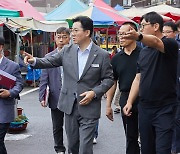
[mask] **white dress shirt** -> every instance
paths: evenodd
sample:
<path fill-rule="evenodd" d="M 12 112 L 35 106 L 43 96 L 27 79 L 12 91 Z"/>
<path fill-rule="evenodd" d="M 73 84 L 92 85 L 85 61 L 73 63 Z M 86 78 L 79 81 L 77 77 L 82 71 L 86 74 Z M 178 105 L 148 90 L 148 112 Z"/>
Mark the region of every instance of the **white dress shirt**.
<path fill-rule="evenodd" d="M 85 51 L 81 51 L 81 50 L 78 46 L 78 52 L 77 50 L 78 54 L 78 63 L 79 77 L 80 78 L 84 70 L 85 66 L 86 65 L 89 54 L 92 47 L 92 41 L 91 41 L 87 48 L 86 47 Z"/>

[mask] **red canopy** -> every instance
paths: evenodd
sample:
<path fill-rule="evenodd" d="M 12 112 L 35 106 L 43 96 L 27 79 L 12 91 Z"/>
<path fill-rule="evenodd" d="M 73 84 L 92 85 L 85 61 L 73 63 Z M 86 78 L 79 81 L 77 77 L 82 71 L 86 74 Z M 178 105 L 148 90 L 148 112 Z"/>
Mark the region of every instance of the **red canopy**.
<path fill-rule="evenodd" d="M 13 10 L 19 10 L 23 12 L 23 16 L 26 17 L 32 17 L 37 20 L 45 20 L 43 16 L 27 1 L 29 0 L 0 0 L 0 7 Z"/>

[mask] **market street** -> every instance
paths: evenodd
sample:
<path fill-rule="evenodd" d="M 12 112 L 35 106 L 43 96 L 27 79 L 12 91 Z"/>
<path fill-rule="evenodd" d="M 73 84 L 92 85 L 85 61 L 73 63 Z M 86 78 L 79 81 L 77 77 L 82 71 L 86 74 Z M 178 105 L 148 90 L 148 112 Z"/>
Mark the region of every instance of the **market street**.
<path fill-rule="evenodd" d="M 55 154 L 53 146 L 52 125 L 51 121 L 50 110 L 49 108 L 42 108 L 38 100 L 38 90 L 27 94 L 21 97 L 21 99 L 19 102 L 18 107 L 22 107 L 24 110 L 24 112 L 29 119 L 29 123 L 26 130 L 17 134 L 7 134 L 5 143 L 6 145 L 8 154 Z M 99 136 L 97 140 L 98 142 L 94 147 L 94 154 L 125 154 L 125 139 L 122 122 L 119 114 L 114 114 L 114 122 L 110 122 L 105 115 L 105 101 L 103 97 L 102 102 L 102 116 L 100 120 L 99 131 Z M 65 146 L 67 147 L 66 135 L 64 133 L 65 141 Z M 24 92 L 31 89 L 25 88 Z"/>

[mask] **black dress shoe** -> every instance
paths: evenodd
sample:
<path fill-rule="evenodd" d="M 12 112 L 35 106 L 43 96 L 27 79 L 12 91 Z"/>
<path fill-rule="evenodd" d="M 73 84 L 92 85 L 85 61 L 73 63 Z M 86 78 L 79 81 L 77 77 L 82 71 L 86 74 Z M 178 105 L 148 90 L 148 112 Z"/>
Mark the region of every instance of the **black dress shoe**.
<path fill-rule="evenodd" d="M 115 108 L 114 113 L 120 113 L 120 109 L 119 108 Z"/>

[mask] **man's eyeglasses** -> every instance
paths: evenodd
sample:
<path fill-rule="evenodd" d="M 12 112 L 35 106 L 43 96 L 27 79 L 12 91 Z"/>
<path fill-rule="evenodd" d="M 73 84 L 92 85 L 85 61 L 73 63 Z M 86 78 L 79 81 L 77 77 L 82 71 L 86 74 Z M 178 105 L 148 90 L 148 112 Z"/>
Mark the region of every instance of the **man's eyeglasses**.
<path fill-rule="evenodd" d="M 147 23 L 145 24 L 141 24 L 139 25 L 139 29 L 142 29 L 140 30 L 144 29 L 144 27 L 148 25 L 153 25 L 151 23 Z"/>
<path fill-rule="evenodd" d="M 56 36 L 57 39 L 65 39 L 69 38 L 65 35 L 63 36 Z"/>
<path fill-rule="evenodd" d="M 161 33 L 169 34 L 173 32 L 174 31 L 164 31 Z"/>
<path fill-rule="evenodd" d="M 117 33 L 118 37 L 122 37 L 127 34 L 123 32 L 119 32 Z"/>

